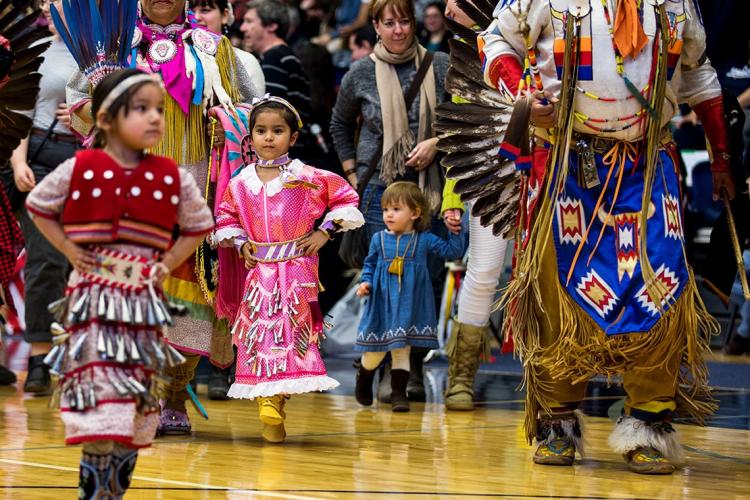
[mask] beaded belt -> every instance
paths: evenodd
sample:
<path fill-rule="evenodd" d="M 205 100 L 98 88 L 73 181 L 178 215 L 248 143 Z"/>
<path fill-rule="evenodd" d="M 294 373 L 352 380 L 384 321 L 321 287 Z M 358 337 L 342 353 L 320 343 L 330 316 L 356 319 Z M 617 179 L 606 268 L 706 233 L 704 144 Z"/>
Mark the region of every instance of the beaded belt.
<path fill-rule="evenodd" d="M 146 287 L 146 281 L 155 262 L 144 257 L 137 256 L 122 252 L 104 248 L 96 247 L 91 250 L 95 254 L 96 264 L 80 274 L 82 277 L 91 282 L 133 291 L 137 291 Z"/>
<path fill-rule="evenodd" d="M 270 243 L 248 240 L 252 250 L 252 256 L 260 262 L 278 262 L 291 260 L 304 254 L 304 250 L 298 247 L 297 243 L 311 234 L 309 232 L 302 237 L 292 240 L 281 242 L 272 242 Z"/>

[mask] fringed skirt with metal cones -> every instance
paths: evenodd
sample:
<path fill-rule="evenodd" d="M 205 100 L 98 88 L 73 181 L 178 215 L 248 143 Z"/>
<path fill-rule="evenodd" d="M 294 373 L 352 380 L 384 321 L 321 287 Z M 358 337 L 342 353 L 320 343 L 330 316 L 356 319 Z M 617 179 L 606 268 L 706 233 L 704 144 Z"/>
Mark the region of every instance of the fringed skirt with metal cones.
<path fill-rule="evenodd" d="M 123 245 L 94 249 L 98 261 L 92 270 L 82 273 L 74 271 L 71 275 L 65 297 L 49 306 L 59 322 L 53 324 L 53 348 L 45 360 L 58 380 L 51 404 L 59 405 L 65 429 L 66 445 L 99 440 L 113 440 L 130 447 L 148 447 L 154 437 L 158 421 L 158 400 L 167 382 L 160 374 L 165 367 L 180 365 L 185 359 L 163 339 L 162 329 L 173 321 L 160 289 L 145 284 L 156 255 L 153 249 L 131 245 Z"/>
<path fill-rule="evenodd" d="M 295 394 L 333 389 L 340 384 L 328 376 L 319 349 L 319 344 L 323 334 L 323 319 L 317 301 L 318 291 L 317 256 L 302 256 L 288 251 L 295 246 L 276 244 L 278 253 L 289 253 L 285 260 L 260 262 L 248 273 L 243 301 L 231 331 L 237 350 L 236 380 L 228 394 L 231 398 L 247 398 L 266 397 L 278 394 Z M 264 247 L 262 252 L 271 251 Z"/>

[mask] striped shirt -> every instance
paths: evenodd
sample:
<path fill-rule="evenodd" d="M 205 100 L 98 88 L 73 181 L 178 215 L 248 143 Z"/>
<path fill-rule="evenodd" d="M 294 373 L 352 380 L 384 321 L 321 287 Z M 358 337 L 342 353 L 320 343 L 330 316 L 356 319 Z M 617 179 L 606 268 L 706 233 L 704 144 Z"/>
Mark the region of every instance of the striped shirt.
<path fill-rule="evenodd" d="M 272 95 L 286 99 L 296 108 L 303 122 L 306 126 L 310 124 L 310 85 L 299 60 L 292 50 L 286 45 L 276 45 L 261 55 L 261 65 L 266 81 L 266 91 Z"/>

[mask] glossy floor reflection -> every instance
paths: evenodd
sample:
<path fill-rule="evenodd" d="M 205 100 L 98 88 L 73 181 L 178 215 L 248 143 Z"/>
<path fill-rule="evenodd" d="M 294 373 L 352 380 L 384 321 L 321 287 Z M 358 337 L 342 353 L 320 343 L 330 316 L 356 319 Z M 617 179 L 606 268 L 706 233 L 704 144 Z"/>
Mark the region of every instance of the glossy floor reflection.
<path fill-rule="evenodd" d="M 247 401 L 205 402 L 211 418 L 205 422 L 191 412 L 195 431 L 192 436 L 159 439 L 153 447 L 141 453 L 131 492 L 126 498 L 162 499 L 255 498 L 301 499 L 306 498 L 560 498 L 595 499 L 750 498 L 750 431 L 713 427 L 679 426 L 687 452 L 687 466 L 673 476 L 648 478 L 628 473 L 620 457 L 609 451 L 605 441 L 613 422 L 600 416 L 588 418 L 589 456 L 571 468 L 534 466 L 530 460 L 532 449 L 526 445 L 520 426 L 521 395 L 515 391 L 518 375 L 482 372 L 479 383 L 485 401 L 476 412 L 446 413 L 438 403 L 417 404 L 409 414 L 392 414 L 388 406 L 361 409 L 350 395 L 353 377 L 350 360 L 332 360 L 332 374 L 344 382 L 337 394 L 318 394 L 293 397 L 287 407 L 289 438 L 283 445 L 263 444 L 255 404 Z M 62 426 L 54 411 L 49 410 L 45 399 L 26 398 L 15 388 L 0 388 L 0 498 L 75 498 L 79 448 L 62 446 Z M 615 388 L 603 389 L 592 383 L 586 409 L 591 414 L 607 416 L 620 398 Z M 442 382 L 444 366 L 428 365 L 428 380 L 437 388 Z"/>

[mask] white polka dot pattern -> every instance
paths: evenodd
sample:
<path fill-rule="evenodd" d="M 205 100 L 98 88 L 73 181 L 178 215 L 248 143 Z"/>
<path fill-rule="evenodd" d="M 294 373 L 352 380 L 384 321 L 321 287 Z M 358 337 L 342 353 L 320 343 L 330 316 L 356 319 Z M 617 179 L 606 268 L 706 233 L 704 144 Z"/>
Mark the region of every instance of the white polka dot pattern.
<path fill-rule="evenodd" d="M 92 195 L 94 198 L 98 198 L 101 196 L 102 192 L 100 188 L 94 188 L 92 191 Z"/>
<path fill-rule="evenodd" d="M 174 205 L 178 205 L 180 200 L 179 196 L 175 195 L 172 195 L 170 199 L 171 203 Z"/>
<path fill-rule="evenodd" d="M 81 195 L 80 191 L 77 190 L 72 192 L 71 197 L 73 200 L 77 200 L 79 199 Z"/>
<path fill-rule="evenodd" d="M 92 170 L 88 170 L 84 172 L 83 177 L 86 180 L 92 180 L 94 176 L 94 172 Z"/>
<path fill-rule="evenodd" d="M 164 183 L 167 185 L 171 185 L 175 182 L 172 176 L 168 175 L 165 176 L 164 177 Z"/>
<path fill-rule="evenodd" d="M 138 197 L 141 193 L 141 189 L 137 186 L 133 186 L 130 191 L 131 195 L 135 197 Z"/>
<path fill-rule="evenodd" d="M 160 200 L 163 198 L 163 194 L 160 190 L 156 190 L 153 192 L 153 196 L 155 200 Z"/>
<path fill-rule="evenodd" d="M 154 175 L 152 172 L 148 171 L 144 173 L 145 180 L 152 181 L 154 180 Z"/>
<path fill-rule="evenodd" d="M 113 171 L 109 170 L 107 170 L 103 173 L 103 177 L 108 180 L 113 178 L 114 176 L 114 175 Z"/>

